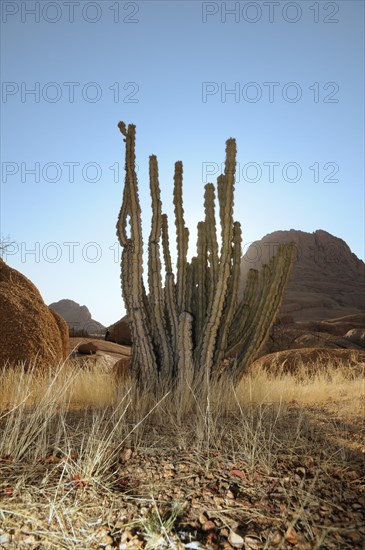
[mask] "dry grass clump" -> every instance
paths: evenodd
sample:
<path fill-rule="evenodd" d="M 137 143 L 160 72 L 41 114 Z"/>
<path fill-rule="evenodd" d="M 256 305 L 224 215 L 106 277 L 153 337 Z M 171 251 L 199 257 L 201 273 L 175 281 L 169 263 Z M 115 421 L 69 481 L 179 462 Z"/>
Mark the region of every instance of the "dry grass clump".
<path fill-rule="evenodd" d="M 312 366 L 309 373 L 307 365 L 299 362 L 295 373 L 282 372 L 279 365 L 273 365 L 273 375 L 268 368 L 258 365 L 253 372 L 243 378 L 236 392 L 244 403 L 251 403 L 296 402 L 303 405 L 316 403 L 318 404 L 341 400 L 352 399 L 355 407 L 358 399 L 363 398 L 365 394 L 365 364 L 359 364 L 356 369 L 351 369 L 345 364 L 334 364 L 329 362 L 325 365 L 318 362 Z"/>
<path fill-rule="evenodd" d="M 25 368 L 24 364 L 3 367 L 0 371 L 0 410 L 22 403 L 29 407 L 40 403 L 45 400 L 58 405 L 65 404 L 69 407 L 99 406 L 101 407 L 111 405 L 115 399 L 117 390 L 108 364 L 101 361 L 96 365 L 91 364 L 83 369 L 77 361 L 71 359 L 63 363 L 51 366 L 47 369 L 38 369 L 34 362 L 30 368 Z"/>

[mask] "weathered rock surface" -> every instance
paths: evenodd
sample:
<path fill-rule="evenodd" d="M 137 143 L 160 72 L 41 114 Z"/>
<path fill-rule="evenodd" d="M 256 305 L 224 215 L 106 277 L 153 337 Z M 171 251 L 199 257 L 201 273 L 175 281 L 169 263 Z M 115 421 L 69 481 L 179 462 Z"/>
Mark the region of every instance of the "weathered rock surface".
<path fill-rule="evenodd" d="M 98 350 L 99 349 L 97 345 L 96 345 L 92 342 L 86 342 L 88 343 L 83 343 L 79 345 L 77 349 L 78 353 L 90 355 L 95 354 Z"/>
<path fill-rule="evenodd" d="M 253 374 L 258 367 L 262 367 L 274 375 L 282 373 L 299 373 L 304 370 L 303 376 L 317 373 L 320 367 L 324 373 L 328 368 L 344 366 L 349 369 L 349 376 L 354 376 L 363 375 L 365 371 L 365 350 L 339 349 L 313 348 L 305 348 L 301 349 L 291 349 L 269 354 L 262 357 L 253 362 L 247 372 Z"/>
<path fill-rule="evenodd" d="M 63 299 L 48 306 L 64 318 L 72 334 L 82 332 L 92 335 L 97 335 L 104 336 L 106 328 L 100 323 L 92 318 L 90 311 L 85 305 L 81 306 L 75 301 L 67 299 Z"/>
<path fill-rule="evenodd" d="M 106 336 L 106 340 L 117 343 L 121 345 L 132 345 L 132 340 L 131 331 L 128 322 L 128 318 L 129 317 L 125 316 L 117 322 L 110 326 L 107 330 Z"/>
<path fill-rule="evenodd" d="M 113 366 L 121 359 L 129 359 L 131 355 L 131 347 L 105 341 L 104 339 L 96 338 L 72 337 L 70 339 L 70 346 L 69 350 L 71 358 L 79 362 L 81 367 L 95 366 L 100 365 L 108 365 L 108 369 L 113 369 Z M 95 353 L 91 355 L 80 353 L 79 354 L 78 349 L 82 345 L 93 343 L 97 349 Z"/>
<path fill-rule="evenodd" d="M 44 302 L 36 286 L 24 275 L 9 266 L 0 257 L 0 364 L 16 364 L 23 361 L 26 366 L 34 364 L 40 367 L 52 366 L 66 358 L 69 346 L 68 332 L 63 320 L 53 314 L 50 309 Z"/>
<path fill-rule="evenodd" d="M 356 329 L 352 329 L 347 332 L 345 336 L 345 338 L 358 345 L 365 348 L 365 329 L 358 328 Z"/>
<path fill-rule="evenodd" d="M 365 264 L 353 254 L 347 244 L 342 240 L 322 230 L 318 230 L 313 233 L 309 233 L 292 229 L 288 231 L 277 231 L 269 234 L 250 246 L 242 260 L 241 273 L 243 281 L 250 268 L 259 268 L 271 258 L 275 253 L 279 244 L 294 241 L 297 246 L 297 258 L 294 263 L 288 286 L 285 293 L 280 315 L 292 315 L 295 320 L 312 320 L 319 321 L 347 315 L 365 312 Z"/>
<path fill-rule="evenodd" d="M 50 308 L 48 308 L 55 320 L 58 326 L 60 332 L 62 343 L 63 355 L 64 359 L 68 356 L 69 352 L 69 347 L 70 343 L 69 336 L 69 329 L 67 324 L 64 318 L 56 312 Z"/>
<path fill-rule="evenodd" d="M 354 314 L 324 321 L 302 321 L 294 322 L 289 324 L 281 323 L 280 317 L 272 328 L 268 339 L 264 346 L 260 352 L 259 357 L 272 352 L 282 351 L 288 349 L 313 348 L 346 349 L 362 349 L 362 344 L 356 339 L 347 338 L 346 336 L 349 330 L 363 331 L 365 334 L 365 314 Z"/>

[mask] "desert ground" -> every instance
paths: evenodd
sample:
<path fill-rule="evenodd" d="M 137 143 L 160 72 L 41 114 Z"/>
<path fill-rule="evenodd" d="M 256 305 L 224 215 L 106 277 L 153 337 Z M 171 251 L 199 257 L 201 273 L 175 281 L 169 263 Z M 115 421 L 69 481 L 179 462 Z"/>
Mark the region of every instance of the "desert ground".
<path fill-rule="evenodd" d="M 258 364 L 243 378 L 238 388 L 210 386 L 203 399 L 196 389 L 183 385 L 176 395 L 166 394 L 158 401 L 150 395 L 139 395 L 131 378 L 117 381 L 112 366 L 116 359 L 129 355 L 128 348 L 100 341 L 103 353 L 83 358 L 74 351 L 83 339 L 70 339 L 73 353 L 67 361 L 42 371 L 7 365 L 0 373 L 0 492 L 0 547 L 8 549 L 28 548 L 129 549 L 149 548 L 204 549 L 360 549 L 365 543 L 364 425 L 365 363 L 355 357 L 352 368 L 345 362 L 314 358 L 309 370 L 304 363 L 289 371 L 276 364 L 274 370 Z"/>

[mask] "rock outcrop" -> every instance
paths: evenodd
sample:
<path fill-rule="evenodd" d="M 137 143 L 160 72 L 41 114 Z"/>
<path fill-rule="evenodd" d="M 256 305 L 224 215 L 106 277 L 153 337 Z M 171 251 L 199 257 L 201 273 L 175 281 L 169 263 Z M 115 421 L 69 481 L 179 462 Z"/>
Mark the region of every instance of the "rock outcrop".
<path fill-rule="evenodd" d="M 250 268 L 258 268 L 269 260 L 275 253 L 279 244 L 294 241 L 297 246 L 297 258 L 294 263 L 279 316 L 290 315 L 297 321 L 304 321 L 313 320 L 318 321 L 365 312 L 365 264 L 353 254 L 347 244 L 342 240 L 322 230 L 318 230 L 313 233 L 309 233 L 292 229 L 288 231 L 276 231 L 251 244 L 242 260 L 241 269 L 242 281 Z"/>
<path fill-rule="evenodd" d="M 99 349 L 97 345 L 96 345 L 92 342 L 88 342 L 86 343 L 80 344 L 77 349 L 78 353 L 83 354 L 91 355 L 96 353 L 98 350 Z"/>
<path fill-rule="evenodd" d="M 69 338 L 69 329 L 67 324 L 64 318 L 56 312 L 50 308 L 48 306 L 48 308 L 55 320 L 58 326 L 60 333 L 62 342 L 63 356 L 65 360 L 69 354 L 70 339 Z"/>
<path fill-rule="evenodd" d="M 365 348 L 365 329 L 351 329 L 346 333 L 345 338 L 357 345 Z"/>
<path fill-rule="evenodd" d="M 280 318 L 275 324 L 270 331 L 269 338 L 260 352 L 260 356 L 273 352 L 277 352 L 290 349 L 309 348 L 348 349 L 360 350 L 364 344 L 361 343 L 361 335 L 365 335 L 365 314 L 360 313 L 333 319 L 320 321 L 299 321 L 288 324 L 282 323 Z"/>
<path fill-rule="evenodd" d="M 81 306 L 75 301 L 67 299 L 63 299 L 48 306 L 64 318 L 70 330 L 71 334 L 83 333 L 93 335 L 104 336 L 106 328 L 102 324 L 92 318 L 90 311 L 85 305 Z"/>
<path fill-rule="evenodd" d="M 132 345 L 132 338 L 127 316 L 125 316 L 117 322 L 109 327 L 107 330 L 105 339 L 108 341 L 117 343 L 121 345 Z"/>
<path fill-rule="evenodd" d="M 258 367 L 262 367 L 273 375 L 284 374 L 294 374 L 305 379 L 316 374 L 321 370 L 322 373 L 337 367 L 346 367 L 348 370 L 349 377 L 364 375 L 365 355 L 365 350 L 334 349 L 318 348 L 304 348 L 302 349 L 296 349 L 286 350 L 266 355 L 258 359 L 252 363 L 247 373 L 255 373 Z"/>
<path fill-rule="evenodd" d="M 26 367 L 33 365 L 41 367 L 48 367 L 60 362 L 67 356 L 69 348 L 68 331 L 63 320 L 52 313 L 50 309 L 44 302 L 36 286 L 24 275 L 9 266 L 0 258 L 0 365 L 8 364 L 15 365 L 22 361 Z"/>
<path fill-rule="evenodd" d="M 113 367 L 119 360 L 123 359 L 127 360 L 127 364 L 129 364 L 131 353 L 131 346 L 124 346 L 97 338 L 71 337 L 70 340 L 70 347 L 69 351 L 71 360 L 77 362 L 81 368 L 87 368 L 97 366 L 103 369 L 106 367 L 108 372 L 113 371 L 117 378 L 120 380 Z M 95 345 L 96 352 L 91 354 L 79 353 L 78 349 L 82 346 L 87 345 L 87 349 L 89 349 L 90 344 Z"/>

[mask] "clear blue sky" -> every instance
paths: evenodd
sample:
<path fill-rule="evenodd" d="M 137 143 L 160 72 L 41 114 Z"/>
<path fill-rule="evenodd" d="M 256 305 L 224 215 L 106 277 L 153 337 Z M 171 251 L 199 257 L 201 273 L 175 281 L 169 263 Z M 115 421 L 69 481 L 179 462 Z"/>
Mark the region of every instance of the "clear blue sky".
<path fill-rule="evenodd" d="M 363 1 L 235 2 L 163 1 L 118 2 L 114 1 L 84 2 L 2 2 L 2 131 L 1 235 L 9 235 L 18 244 L 5 259 L 36 283 L 47 304 L 67 297 L 88 306 L 94 318 L 107 325 L 124 315 L 120 289 L 115 227 L 120 206 L 124 171 L 124 142 L 117 128 L 118 120 L 137 124 L 137 160 L 144 229 L 147 238 L 150 219 L 150 199 L 148 185 L 148 155 L 158 156 L 163 205 L 173 227 L 172 189 L 174 161 L 183 160 L 186 219 L 195 241 L 195 225 L 202 217 L 203 187 L 207 181 L 215 182 L 224 158 L 225 140 L 231 136 L 237 139 L 239 170 L 235 200 L 235 216 L 242 224 L 245 245 L 275 230 L 292 228 L 311 232 L 321 228 L 345 240 L 356 255 L 364 260 L 364 6 Z"/>

